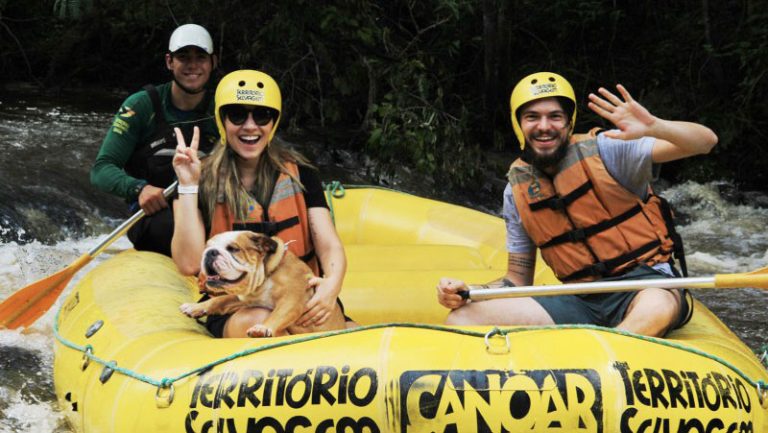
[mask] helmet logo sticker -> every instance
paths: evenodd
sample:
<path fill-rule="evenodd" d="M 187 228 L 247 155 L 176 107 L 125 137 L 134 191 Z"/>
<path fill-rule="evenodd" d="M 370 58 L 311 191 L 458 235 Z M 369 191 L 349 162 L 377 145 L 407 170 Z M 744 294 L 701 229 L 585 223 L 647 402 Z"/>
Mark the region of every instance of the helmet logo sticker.
<path fill-rule="evenodd" d="M 236 94 L 236 101 L 243 101 L 264 102 L 264 95 L 263 91 L 255 90 L 241 89 L 237 89 Z"/>
<path fill-rule="evenodd" d="M 545 83 L 543 84 L 535 85 L 531 86 L 531 95 L 536 96 L 542 94 L 552 93 L 557 92 L 557 83 Z"/>

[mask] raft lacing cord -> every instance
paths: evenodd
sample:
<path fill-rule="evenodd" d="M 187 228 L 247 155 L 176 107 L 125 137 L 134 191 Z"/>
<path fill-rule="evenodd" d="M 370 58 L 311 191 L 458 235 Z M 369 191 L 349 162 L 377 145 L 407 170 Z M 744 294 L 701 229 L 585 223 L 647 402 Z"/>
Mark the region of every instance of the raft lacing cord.
<path fill-rule="evenodd" d="M 571 329 L 584 329 L 616 334 L 689 352 L 709 359 L 724 365 L 760 391 L 768 389 L 768 384 L 762 380 L 755 381 L 729 362 L 717 356 L 709 354 L 700 350 L 662 339 L 644 336 L 613 328 L 608 328 L 592 325 L 570 325 L 532 326 L 503 329 L 497 327 L 488 332 L 482 332 L 459 329 L 436 325 L 397 322 L 362 326 L 356 328 L 305 335 L 286 341 L 280 341 L 240 351 L 213 361 L 174 377 L 165 377 L 158 380 L 117 365 L 116 361 L 107 361 L 95 355 L 93 347 L 89 345 L 82 346 L 69 341 L 60 335 L 58 324 L 62 305 L 57 312 L 54 323 L 54 335 L 61 344 L 71 349 L 83 352 L 88 359 L 103 365 L 119 373 L 162 389 L 170 388 L 175 382 L 196 374 L 204 372 L 216 366 L 235 359 L 260 352 L 299 344 L 335 336 L 385 328 L 405 328 L 422 329 L 445 332 L 487 339 L 497 335 L 505 337 L 509 334 L 525 332 Z"/>

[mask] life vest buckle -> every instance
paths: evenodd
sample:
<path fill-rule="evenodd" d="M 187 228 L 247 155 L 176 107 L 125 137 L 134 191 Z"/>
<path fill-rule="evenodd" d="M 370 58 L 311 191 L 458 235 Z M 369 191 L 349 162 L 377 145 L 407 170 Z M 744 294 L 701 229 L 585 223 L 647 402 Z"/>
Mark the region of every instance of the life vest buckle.
<path fill-rule="evenodd" d="M 563 198 L 557 197 L 559 198 L 554 198 L 549 199 L 548 202 L 548 206 L 553 210 L 562 210 L 566 208 L 566 202 Z"/>
<path fill-rule="evenodd" d="M 268 236 L 274 236 L 277 234 L 278 230 L 278 225 L 276 222 L 270 221 L 265 221 L 261 223 L 262 225 L 263 233 Z"/>
<path fill-rule="evenodd" d="M 582 228 L 581 228 L 570 231 L 568 235 L 569 241 L 574 242 L 579 242 L 583 241 L 587 238 L 586 233 L 586 231 Z"/>
<path fill-rule="evenodd" d="M 608 270 L 608 269 L 607 265 L 603 262 L 598 262 L 592 267 L 594 272 L 592 273 L 596 276 L 603 276 L 607 274 Z"/>

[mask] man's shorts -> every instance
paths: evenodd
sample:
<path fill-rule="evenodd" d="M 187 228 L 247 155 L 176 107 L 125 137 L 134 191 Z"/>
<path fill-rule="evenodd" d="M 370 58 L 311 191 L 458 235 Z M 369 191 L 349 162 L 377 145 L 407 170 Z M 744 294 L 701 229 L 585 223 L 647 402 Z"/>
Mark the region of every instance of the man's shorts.
<path fill-rule="evenodd" d="M 171 257 L 171 243 L 174 230 L 174 224 L 173 213 L 170 206 L 150 216 L 146 216 L 134 224 L 127 232 L 127 236 L 133 244 L 135 249 L 141 251 L 149 251 L 156 252 Z"/>
<path fill-rule="evenodd" d="M 590 324 L 608 327 L 615 327 L 623 320 L 628 308 L 638 291 L 578 295 L 564 295 L 532 298 L 546 310 L 556 324 Z M 674 278 L 646 265 L 640 265 L 622 276 L 605 278 L 599 281 L 609 281 Z M 693 302 L 692 296 L 687 289 L 682 289 L 680 314 L 676 322 L 670 329 L 677 329 L 689 321 L 692 314 Z"/>

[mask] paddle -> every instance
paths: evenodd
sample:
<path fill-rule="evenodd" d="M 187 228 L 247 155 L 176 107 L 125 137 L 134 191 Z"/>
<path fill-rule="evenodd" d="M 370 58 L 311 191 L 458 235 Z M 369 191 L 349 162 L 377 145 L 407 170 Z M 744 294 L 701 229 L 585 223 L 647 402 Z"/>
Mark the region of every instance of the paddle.
<path fill-rule="evenodd" d="M 81 256 L 68 266 L 54 274 L 37 281 L 19 290 L 0 304 L 0 329 L 6 328 L 11 329 L 29 326 L 50 308 L 75 274 L 126 232 L 146 214 L 141 209 L 112 232 L 100 243 L 88 252 Z M 178 186 L 176 181 L 164 190 L 163 194 L 168 198 Z"/>
<path fill-rule="evenodd" d="M 717 289 L 750 287 L 768 289 L 768 266 L 748 273 L 720 274 L 709 277 L 683 278 L 652 279 L 648 280 L 630 280 L 568 284 L 545 286 L 525 286 L 515 287 L 481 288 L 471 285 L 469 291 L 458 292 L 465 299 L 478 300 L 538 296 L 573 295 L 642 290 L 648 288 L 656 288 L 669 289 L 676 288 Z"/>

